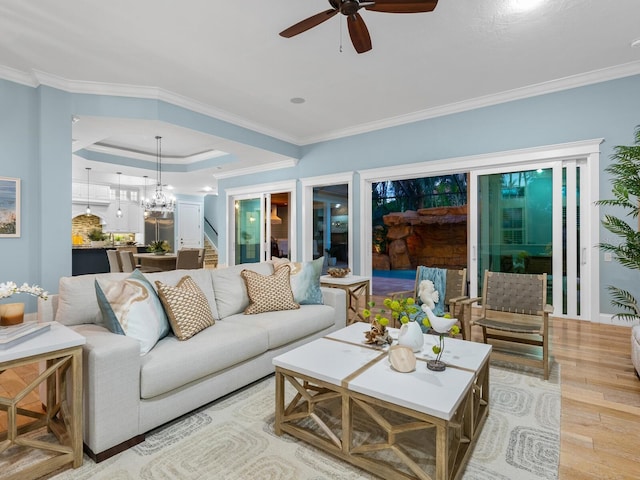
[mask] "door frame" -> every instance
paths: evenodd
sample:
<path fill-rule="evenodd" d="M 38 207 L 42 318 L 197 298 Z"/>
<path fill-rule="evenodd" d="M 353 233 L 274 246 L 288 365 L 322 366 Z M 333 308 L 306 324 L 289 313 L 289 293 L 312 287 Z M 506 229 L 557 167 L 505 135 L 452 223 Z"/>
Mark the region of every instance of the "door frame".
<path fill-rule="evenodd" d="M 270 207 L 270 194 L 275 193 L 289 193 L 289 249 L 292 260 L 297 257 L 297 248 L 296 207 L 296 179 L 272 183 L 229 188 L 225 190 L 225 200 L 227 208 L 227 212 L 225 220 L 225 226 L 227 234 L 227 266 L 235 265 L 235 200 L 254 198 L 264 199 L 266 195 L 268 199 L 265 206 L 265 202 L 261 200 L 262 212 L 262 220 L 270 215 L 270 211 L 264 211 L 265 207 Z M 261 259 L 264 259 L 264 251 L 266 251 L 265 233 L 263 227 L 261 227 Z"/>
<path fill-rule="evenodd" d="M 526 170 L 531 165 L 547 164 L 567 160 L 580 160 L 584 175 L 581 181 L 581 195 L 585 195 L 583 205 L 588 205 L 587 211 L 581 211 L 581 227 L 584 231 L 585 242 L 582 246 L 582 278 L 586 280 L 581 286 L 582 295 L 588 295 L 585 310 L 580 316 L 595 322 L 600 321 L 599 264 L 599 253 L 597 247 L 599 240 L 599 207 L 594 203 L 599 195 L 600 145 L 604 139 L 599 138 L 588 140 L 499 152 L 429 161 L 412 164 L 399 165 L 359 171 L 360 183 L 360 218 L 369 220 L 361 223 L 360 260 L 363 275 L 372 276 L 372 231 L 371 220 L 372 205 L 371 198 L 373 182 L 445 175 L 456 173 L 470 173 L 491 168 L 510 167 Z M 473 279 L 477 272 L 471 270 L 472 251 L 475 241 L 468 230 L 468 278 Z M 473 196 L 471 185 L 468 185 L 468 199 L 469 217 L 477 210 L 476 200 Z M 562 192 L 554 192 L 554 204 L 561 198 Z M 554 274 L 557 268 L 555 264 L 557 256 L 554 254 Z"/>
<path fill-rule="evenodd" d="M 302 261 L 311 261 L 313 257 L 313 189 L 316 187 L 335 185 L 347 184 L 348 196 L 348 206 L 349 212 L 347 238 L 348 244 L 348 267 L 354 270 L 353 262 L 354 258 L 353 253 L 354 249 L 353 228 L 354 204 L 353 197 L 353 172 L 346 172 L 344 173 L 304 178 L 300 179 L 301 189 L 301 211 L 302 227 L 301 232 L 302 252 Z"/>

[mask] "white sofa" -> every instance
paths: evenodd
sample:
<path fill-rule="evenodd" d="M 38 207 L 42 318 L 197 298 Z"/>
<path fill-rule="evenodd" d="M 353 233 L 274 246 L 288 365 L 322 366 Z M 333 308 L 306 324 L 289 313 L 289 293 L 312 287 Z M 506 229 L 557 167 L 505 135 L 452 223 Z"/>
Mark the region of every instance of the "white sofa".
<path fill-rule="evenodd" d="M 636 325 L 632 327 L 631 344 L 631 359 L 636 371 L 636 375 L 640 376 L 640 325 Z"/>
<path fill-rule="evenodd" d="M 157 280 L 174 286 L 184 275 L 190 275 L 206 295 L 217 322 L 188 340 L 180 341 L 171 333 L 162 339 L 145 355 L 140 355 L 140 343 L 133 338 L 112 333 L 98 324 L 100 317 L 94 283 L 96 278 L 125 279 L 129 274 L 114 273 L 65 277 L 60 280 L 59 293 L 38 304 L 38 321 L 56 321 L 70 327 L 87 338 L 83 350 L 84 428 L 85 451 L 96 461 L 101 461 L 144 440 L 144 433 L 274 372 L 272 360 L 275 356 L 345 326 L 346 318 L 346 298 L 343 290 L 322 288 L 324 305 L 301 305 L 301 309 L 246 315 L 242 312 L 249 302 L 245 285 L 240 275 L 242 269 L 247 268 L 265 275 L 274 272 L 271 263 L 259 263 L 214 270 L 179 270 L 145 275 L 152 284 Z"/>

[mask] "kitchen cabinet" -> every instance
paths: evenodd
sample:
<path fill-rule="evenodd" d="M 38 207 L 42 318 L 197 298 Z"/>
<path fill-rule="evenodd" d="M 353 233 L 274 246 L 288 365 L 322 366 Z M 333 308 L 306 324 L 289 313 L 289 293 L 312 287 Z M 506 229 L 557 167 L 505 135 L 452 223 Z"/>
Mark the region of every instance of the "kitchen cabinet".
<path fill-rule="evenodd" d="M 128 232 L 129 233 L 140 233 L 141 231 L 142 217 L 143 213 L 140 206 L 131 202 L 121 202 L 120 207 L 122 211 L 122 217 L 117 217 L 118 202 L 112 202 L 107 209 L 106 222 L 103 227 L 103 231 L 110 233 Z"/>

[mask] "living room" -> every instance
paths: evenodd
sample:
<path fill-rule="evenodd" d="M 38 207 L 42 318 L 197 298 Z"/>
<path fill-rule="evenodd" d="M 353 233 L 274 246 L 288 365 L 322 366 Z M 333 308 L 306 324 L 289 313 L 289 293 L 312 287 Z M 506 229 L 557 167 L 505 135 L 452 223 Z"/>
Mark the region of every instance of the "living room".
<path fill-rule="evenodd" d="M 640 36 L 632 20 L 639 15 L 637 3 L 574 2 L 571 6 L 586 16 L 585 23 L 546 46 L 549 51 L 516 51 L 509 48 L 510 35 L 484 48 L 497 51 L 493 64 L 486 60 L 453 61 L 455 51 L 442 63 L 431 64 L 451 71 L 437 87 L 426 87 L 430 73 L 405 66 L 412 60 L 384 48 L 387 41 L 401 49 L 394 37 L 402 33 L 404 21 L 415 22 L 432 14 L 398 16 L 361 12 L 372 29 L 373 51 L 359 55 L 352 51 L 344 25 L 344 52 L 338 53 L 338 17 L 330 32 L 327 24 L 289 40 L 277 36 L 278 31 L 327 7 L 323 0 L 303 8 L 281 0 L 269 6 L 251 2 L 254 13 L 248 21 L 240 11 L 228 6 L 227 17 L 209 9 L 206 16 L 187 11 L 202 23 L 185 29 L 184 34 L 209 28 L 202 17 L 214 18 L 220 37 L 207 38 L 208 48 L 229 42 L 238 26 L 231 19 L 255 32 L 253 42 L 271 45 L 292 62 L 270 57 L 274 68 L 293 78 L 307 68 L 315 79 L 329 77 L 339 123 L 318 124 L 309 107 L 315 103 L 313 88 L 299 86 L 292 80 L 278 94 L 266 92 L 234 111 L 223 101 L 234 85 L 248 98 L 263 74 L 251 64 L 260 51 L 236 55 L 224 68 L 241 70 L 244 78 L 222 81 L 212 73 L 203 80 L 184 74 L 182 84 L 197 83 L 203 97 L 186 102 L 179 83 L 162 83 L 163 71 L 182 68 L 168 61 L 184 56 L 162 38 L 172 25 L 165 15 L 157 19 L 160 56 L 152 56 L 151 75 L 140 79 L 124 74 L 135 71 L 135 61 L 144 61 L 144 50 L 136 50 L 125 66 L 114 66 L 110 75 L 99 76 L 98 63 L 68 62 L 77 69 L 27 60 L 21 41 L 46 58 L 47 49 L 20 34 L 31 14 L 60 19 L 65 14 L 12 3 L 2 24 L 13 38 L 0 51 L 0 142 L 4 147 L 1 176 L 21 179 L 21 237 L 3 239 L 1 281 L 36 283 L 56 294 L 60 278 L 71 275 L 71 194 L 73 179 L 73 116 L 157 122 L 240 143 L 283 161 L 275 166 L 217 178 L 216 195 L 198 196 L 218 233 L 219 264 L 232 266 L 233 220 L 230 213 L 234 200 L 244 195 L 290 192 L 293 229 L 289 242 L 292 260 L 310 261 L 312 226 L 308 213 L 314 186 L 347 183 L 350 194 L 350 267 L 354 274 L 371 275 L 371 198 L 365 191 L 372 182 L 382 179 L 489 170 L 516 166 L 520 171 L 574 160 L 587 173 L 581 194 L 587 209 L 579 211 L 584 224 L 584 256 L 590 277 L 572 291 L 576 315 L 564 314 L 567 318 L 585 317 L 580 321 L 606 325 L 617 323 L 628 329 L 631 323 L 612 318 L 616 311 L 611 305 L 607 284 L 636 286 L 636 273 L 610 261 L 594 246 L 609 237 L 598 221 L 608 209 L 593 207 L 593 201 L 611 197 L 610 184 L 605 169 L 616 145 L 632 145 L 635 126 L 640 124 L 640 49 L 629 45 Z M 359 84 L 381 75 L 381 70 L 391 70 L 393 85 L 412 84 L 412 92 L 393 92 L 398 110 L 377 106 L 379 97 L 387 96 L 390 83 L 382 82 L 364 96 L 357 111 L 346 108 L 358 94 Z M 548 18 L 572 19 L 571 14 L 548 6 L 528 23 L 520 12 L 512 23 L 523 27 L 530 46 L 539 35 L 537 29 Z M 144 1 L 129 18 L 106 11 L 135 30 L 134 19 L 152 31 L 155 5 Z M 485 13 L 483 25 L 496 35 L 510 24 L 502 12 Z M 455 96 L 439 87 L 449 82 L 460 92 L 475 84 L 474 97 Z M 433 13 L 464 14 L 464 3 L 454 8 L 441 0 Z M 326 57 L 339 57 L 330 64 L 345 69 L 329 76 L 323 68 Z M 594 59 L 584 70 L 572 65 L 584 56 Z M 600 51 L 596 44 L 608 36 L 616 40 Z M 266 109 L 276 96 L 284 104 L 273 111 Z M 88 17 L 75 21 L 100 32 Z M 220 96 L 208 97 L 209 84 L 221 90 Z M 553 78 L 541 74 L 545 65 L 555 68 Z M 434 62 L 438 61 L 417 48 L 413 61 L 421 55 Z M 26 300 L 28 313 L 36 312 L 36 301 Z M 288 102 L 293 97 L 308 97 L 303 105 Z M 507 81 L 510 64 L 518 79 Z M 558 20 L 555 31 L 572 22 Z M 287 131 L 284 120 L 300 126 Z M 274 21 L 274 11 L 288 13 Z M 198 71 L 199 62 L 184 71 Z M 89 161 L 103 164 L 95 154 Z M 416 32 L 427 29 L 411 23 Z M 328 52 L 315 49 L 328 44 Z M 426 101 L 431 95 L 443 99 Z M 451 44 L 462 41 L 450 36 Z"/>

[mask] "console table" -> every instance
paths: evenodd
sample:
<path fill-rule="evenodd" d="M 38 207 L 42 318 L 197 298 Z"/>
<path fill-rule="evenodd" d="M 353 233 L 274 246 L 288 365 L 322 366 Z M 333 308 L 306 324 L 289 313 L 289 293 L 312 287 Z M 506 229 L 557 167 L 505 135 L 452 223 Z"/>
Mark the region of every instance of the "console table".
<path fill-rule="evenodd" d="M 0 371 L 29 364 L 44 362 L 45 368 L 36 379 L 12 397 L 0 397 L 0 410 L 7 411 L 7 431 L 0 431 L 0 453 L 15 445 L 45 452 L 47 458 L 1 477 L 7 480 L 14 480 L 36 479 L 69 463 L 75 468 L 82 466 L 83 456 L 82 413 L 82 346 L 85 342 L 85 338 L 74 331 L 56 322 L 51 322 L 50 330 L 19 343 L 0 352 Z M 47 408 L 45 413 L 28 410 L 18 405 L 31 392 L 38 393 L 38 388 L 43 382 L 46 387 L 46 400 Z M 58 444 L 29 438 L 28 433 L 45 427 L 56 437 Z M 19 416 L 35 419 L 28 423 L 18 426 Z"/>
<path fill-rule="evenodd" d="M 359 303 L 360 299 L 364 298 L 366 307 L 370 300 L 370 278 L 365 276 L 349 275 L 342 277 L 333 277 L 329 275 L 324 275 L 320 277 L 320 286 L 343 289 L 346 293 L 347 297 L 346 314 L 346 321 L 348 325 L 358 321 L 369 322 L 363 317 L 359 311 Z"/>

